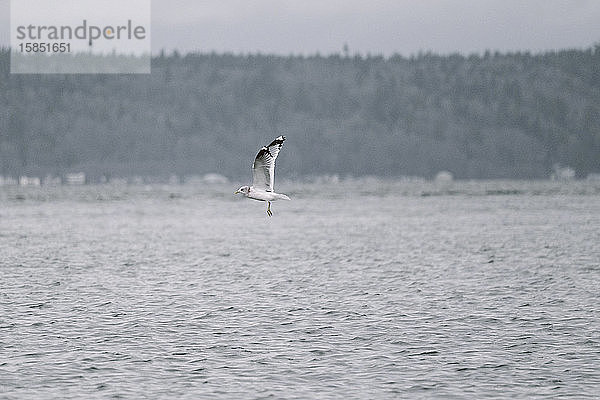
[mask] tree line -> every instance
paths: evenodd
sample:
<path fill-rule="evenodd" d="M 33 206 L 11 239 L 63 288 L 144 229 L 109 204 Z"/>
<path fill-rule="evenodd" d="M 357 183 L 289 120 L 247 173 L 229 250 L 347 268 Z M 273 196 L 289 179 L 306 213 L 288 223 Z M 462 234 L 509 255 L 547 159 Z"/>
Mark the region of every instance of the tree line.
<path fill-rule="evenodd" d="M 430 177 L 445 169 L 460 178 L 547 178 L 555 164 L 572 166 L 579 176 L 600 172 L 600 45 L 585 49 L 541 53 L 489 53 L 467 56 L 456 54 L 443 56 L 427 53 L 406 57 L 395 55 L 390 57 L 349 55 L 280 56 L 256 54 L 159 54 L 153 58 L 151 75 L 10 75 L 10 49 L 0 49 L 0 175 L 57 174 L 84 170 L 89 176 L 197 174 L 217 172 L 234 179 L 245 179 L 257 149 L 282 133 L 288 138 L 284 156 L 278 162 L 279 173 L 291 177 L 326 174 Z"/>

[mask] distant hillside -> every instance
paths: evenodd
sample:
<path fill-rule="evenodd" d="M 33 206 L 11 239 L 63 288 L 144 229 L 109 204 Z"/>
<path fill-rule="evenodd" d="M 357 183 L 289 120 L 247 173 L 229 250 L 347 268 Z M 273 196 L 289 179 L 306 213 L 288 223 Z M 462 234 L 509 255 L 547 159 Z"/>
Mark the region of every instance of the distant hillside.
<path fill-rule="evenodd" d="M 69 75 L 9 75 L 9 50 L 0 50 L 0 175 L 60 173 L 82 170 L 93 176 L 138 174 L 149 175 L 219 172 L 235 179 L 248 179 L 251 161 L 259 147 L 282 133 L 289 138 L 278 164 L 286 177 L 329 173 L 390 176 L 411 175 L 430 177 L 445 169 L 462 178 L 523 178 L 548 177 L 554 163 L 572 166 L 580 177 L 600 170 L 600 44 L 591 49 L 562 51 L 535 55 L 526 53 L 474 56 L 422 54 L 416 57 L 286 57 L 262 55 L 200 54 L 160 56 L 154 58 L 151 76 Z"/>

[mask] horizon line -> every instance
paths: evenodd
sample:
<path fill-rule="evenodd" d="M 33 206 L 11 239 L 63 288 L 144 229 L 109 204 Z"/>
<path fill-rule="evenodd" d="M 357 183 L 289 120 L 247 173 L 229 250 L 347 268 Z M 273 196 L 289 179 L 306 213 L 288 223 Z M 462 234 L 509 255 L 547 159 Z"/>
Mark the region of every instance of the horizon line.
<path fill-rule="evenodd" d="M 351 53 L 340 50 L 336 52 L 324 52 L 316 51 L 311 53 L 295 52 L 286 53 L 274 52 L 263 52 L 259 50 L 249 51 L 219 50 L 194 50 L 186 51 L 175 48 L 171 49 L 162 48 L 161 50 L 151 52 L 151 58 L 172 57 L 180 57 L 209 55 L 213 56 L 258 57 L 299 58 L 325 58 L 338 57 L 344 59 L 383 59 L 387 60 L 396 59 L 410 59 L 428 57 L 454 57 L 459 56 L 463 58 L 470 58 L 475 57 L 482 58 L 488 56 L 512 56 L 516 55 L 539 56 L 574 51 L 584 51 L 600 52 L 600 40 L 586 46 L 576 46 L 552 49 L 536 50 L 525 49 L 513 50 L 501 50 L 487 49 L 479 51 L 465 52 L 456 51 L 450 52 L 435 52 L 432 50 L 419 50 L 418 52 L 407 55 L 398 52 L 394 52 L 387 55 L 381 52 L 364 52 L 356 51 Z M 11 52 L 12 47 L 1 45 L 0 52 Z"/>

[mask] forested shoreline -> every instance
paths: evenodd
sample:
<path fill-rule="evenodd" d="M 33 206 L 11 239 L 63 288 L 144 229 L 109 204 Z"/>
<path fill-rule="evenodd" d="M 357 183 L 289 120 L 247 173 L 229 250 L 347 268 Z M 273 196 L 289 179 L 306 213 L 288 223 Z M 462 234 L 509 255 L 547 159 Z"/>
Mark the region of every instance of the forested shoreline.
<path fill-rule="evenodd" d="M 579 177 L 600 172 L 600 44 L 586 50 L 567 50 L 540 54 L 518 53 L 507 54 L 493 53 L 472 56 L 421 54 L 413 57 L 345 56 L 293 56 L 214 54 L 160 54 L 152 59 L 152 75 L 11 75 L 9 49 L 0 49 L 0 176 L 61 174 L 82 171 L 92 177 L 140 175 L 145 176 L 200 174 L 217 172 L 233 179 L 248 176 L 252 159 L 259 147 L 282 133 L 288 138 L 277 172 L 291 178 L 321 174 L 431 177 L 445 169 L 459 178 L 547 178 L 555 164 L 572 166 Z"/>

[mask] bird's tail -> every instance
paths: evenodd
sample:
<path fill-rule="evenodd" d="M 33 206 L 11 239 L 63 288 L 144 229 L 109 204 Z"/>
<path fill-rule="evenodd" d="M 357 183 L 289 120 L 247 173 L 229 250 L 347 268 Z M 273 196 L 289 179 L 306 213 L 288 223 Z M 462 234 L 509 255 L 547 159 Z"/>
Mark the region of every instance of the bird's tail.
<path fill-rule="evenodd" d="M 283 194 L 277 194 L 277 199 L 287 200 L 291 200 L 287 195 Z"/>

